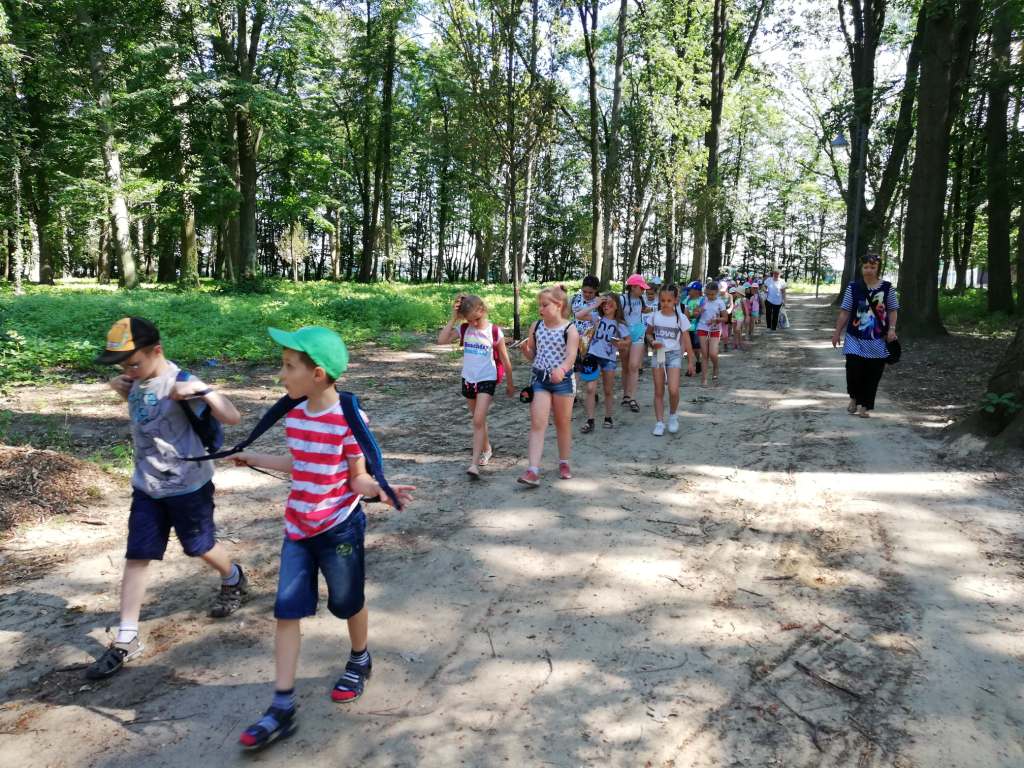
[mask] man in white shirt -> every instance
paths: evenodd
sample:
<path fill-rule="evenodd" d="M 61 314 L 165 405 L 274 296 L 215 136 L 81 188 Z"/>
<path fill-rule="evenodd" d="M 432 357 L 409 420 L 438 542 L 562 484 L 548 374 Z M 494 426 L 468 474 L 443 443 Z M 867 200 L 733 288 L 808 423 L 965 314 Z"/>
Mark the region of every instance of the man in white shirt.
<path fill-rule="evenodd" d="M 764 285 L 766 292 L 766 319 L 767 327 L 771 330 L 777 330 L 780 310 L 785 303 L 786 293 L 786 283 L 780 276 L 780 271 L 774 267 L 769 278 L 765 280 Z"/>

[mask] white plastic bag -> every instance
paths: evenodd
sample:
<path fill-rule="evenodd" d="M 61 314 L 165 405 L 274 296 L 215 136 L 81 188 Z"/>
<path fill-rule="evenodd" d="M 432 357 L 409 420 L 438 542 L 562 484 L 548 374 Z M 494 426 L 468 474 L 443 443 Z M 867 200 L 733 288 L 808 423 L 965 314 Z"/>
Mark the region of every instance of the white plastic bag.
<path fill-rule="evenodd" d="M 784 306 L 780 310 L 779 314 L 778 327 L 781 329 L 788 329 L 790 326 L 787 313 Z"/>

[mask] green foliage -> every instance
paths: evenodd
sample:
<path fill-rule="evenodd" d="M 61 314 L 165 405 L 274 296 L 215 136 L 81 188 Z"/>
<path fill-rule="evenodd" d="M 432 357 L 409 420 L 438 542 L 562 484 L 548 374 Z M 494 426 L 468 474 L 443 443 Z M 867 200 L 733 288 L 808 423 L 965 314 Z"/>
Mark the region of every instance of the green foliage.
<path fill-rule="evenodd" d="M 301 284 L 279 281 L 264 284 L 265 292 L 222 292 L 220 286 L 207 282 L 197 291 L 151 290 L 123 293 L 80 282 L 58 287 L 31 286 L 27 294 L 18 298 L 8 291 L 0 293 L 0 380 L 10 384 L 25 384 L 78 372 L 99 375 L 109 370 L 93 364 L 109 328 L 120 316 L 133 315 L 147 317 L 160 327 L 167 356 L 187 366 L 208 360 L 274 363 L 280 352 L 265 331 L 268 326 L 293 329 L 305 325 L 323 325 L 336 329 L 349 344 L 372 342 L 394 348 L 406 348 L 416 341 L 412 334 L 432 334 L 446 322 L 457 293 L 477 293 L 487 302 L 492 320 L 508 328 L 512 321 L 511 287 L 476 284 L 419 285 L 312 282 Z M 524 294 L 525 316 L 532 316 L 532 291 Z"/>
<path fill-rule="evenodd" d="M 1013 316 L 1002 313 L 990 313 L 987 304 L 987 291 L 980 289 L 970 289 L 959 295 L 943 294 L 939 297 L 940 313 L 944 323 L 952 330 L 989 335 L 994 334 L 1009 334 L 1015 326 L 1017 321 Z"/>
<path fill-rule="evenodd" d="M 1000 395 L 992 392 L 986 392 L 981 403 L 981 410 L 987 413 L 994 415 L 998 413 L 1012 416 L 1024 409 L 1024 405 L 1021 405 L 1017 400 L 1015 393 L 1005 393 Z"/>

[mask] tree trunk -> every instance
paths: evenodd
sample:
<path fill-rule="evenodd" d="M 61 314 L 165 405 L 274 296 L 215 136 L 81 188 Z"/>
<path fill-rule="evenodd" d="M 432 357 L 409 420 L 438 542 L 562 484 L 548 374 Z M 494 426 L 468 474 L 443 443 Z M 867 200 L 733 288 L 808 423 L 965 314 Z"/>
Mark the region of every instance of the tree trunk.
<path fill-rule="evenodd" d="M 240 198 L 238 215 L 239 249 L 238 256 L 239 268 L 237 274 L 239 279 L 253 278 L 257 272 L 257 260 L 258 244 L 256 220 L 258 173 L 257 168 L 258 128 L 254 130 L 245 107 L 238 111 L 236 116 L 237 134 L 237 151 L 239 171 L 239 186 Z"/>
<path fill-rule="evenodd" d="M 644 234 L 652 213 L 654 201 L 651 195 L 644 204 L 642 200 L 640 202 L 643 208 L 636 221 L 634 222 L 626 272 L 631 274 L 635 271 L 639 271 L 639 256 Z"/>
<path fill-rule="evenodd" d="M 341 228 L 342 222 L 341 207 L 327 213 L 330 219 L 332 213 L 334 214 L 332 222 L 334 226 L 334 230 L 331 234 L 330 244 L 331 254 L 331 273 L 333 281 L 339 281 L 341 277 Z"/>
<path fill-rule="evenodd" d="M 668 198 L 666 202 L 666 215 L 665 264 L 665 272 L 664 279 L 667 284 L 673 283 L 675 279 L 676 265 L 676 201 L 676 185 L 670 182 L 668 190 Z"/>
<path fill-rule="evenodd" d="M 968 174 L 968 198 L 965 205 L 963 218 L 964 222 L 959 251 L 954 253 L 954 266 L 956 275 L 954 289 L 954 293 L 961 294 L 967 290 L 966 276 L 970 263 L 971 252 L 973 247 L 973 237 L 977 215 L 980 168 L 979 164 L 972 164 Z"/>
<path fill-rule="evenodd" d="M 521 306 L 521 286 L 525 263 L 528 251 L 528 242 L 532 197 L 534 169 L 536 160 L 532 152 L 527 155 L 524 183 L 524 195 L 521 231 L 515 261 L 513 279 L 513 297 L 514 301 L 513 314 L 513 338 L 517 340 L 521 338 L 520 310 Z"/>
<path fill-rule="evenodd" d="M 158 256 L 157 279 L 159 283 L 168 284 L 175 282 L 177 275 L 176 257 L 177 253 L 176 243 L 180 239 L 175 237 L 175 227 L 173 223 L 165 219 L 161 219 L 158 228 L 157 242 Z M 185 242 L 182 237 L 179 242 Z"/>
<path fill-rule="evenodd" d="M 51 228 L 51 204 L 48 181 L 45 170 L 38 161 L 34 172 L 25 175 L 25 190 L 31 210 L 31 217 L 35 225 L 39 267 L 39 284 L 54 284 L 54 252 Z"/>
<path fill-rule="evenodd" d="M 248 14 L 248 0 L 239 0 L 235 14 L 236 30 L 234 51 L 227 51 L 225 56 L 235 55 L 228 63 L 245 87 L 240 91 L 242 95 L 234 109 L 238 172 L 240 198 L 238 212 L 238 248 L 235 275 L 237 279 L 248 279 L 256 276 L 258 269 L 258 250 L 259 246 L 256 220 L 257 208 L 258 177 L 257 160 L 263 134 L 262 129 L 251 121 L 252 108 L 248 94 L 249 86 L 255 84 L 260 40 L 267 10 L 264 3 L 256 2 L 250 29 Z"/>
<path fill-rule="evenodd" d="M 181 233 L 181 263 L 180 284 L 186 287 L 195 288 L 199 287 L 198 254 L 196 227 L 196 217 L 194 204 L 191 194 L 185 192 L 181 197 L 182 212 Z"/>
<path fill-rule="evenodd" d="M 870 247 L 883 251 L 892 202 L 902 180 L 906 176 L 904 165 L 910 143 L 914 133 L 914 112 L 920 68 L 921 42 L 927 16 L 922 8 L 918 15 L 915 31 L 906 62 L 904 83 L 897 120 L 893 130 L 889 153 L 874 193 L 874 204 L 868 209 L 864 196 L 865 173 L 856 173 L 857 165 L 851 162 L 848 168 L 846 246 L 842 284 L 848 284 L 856 276 L 858 262 Z M 856 120 L 850 119 L 851 158 L 860 158 L 873 116 L 875 63 L 876 52 L 884 27 L 887 0 L 870 0 L 862 5 L 857 2 L 851 3 L 851 11 L 854 16 L 854 36 L 850 36 L 845 27 L 844 4 L 849 0 L 841 0 L 839 5 L 851 64 L 851 76 L 854 87 Z M 854 204 L 858 191 L 861 196 L 859 231 L 855 249 L 853 244 Z M 841 294 L 835 298 L 835 303 L 841 302 Z"/>
<path fill-rule="evenodd" d="M 989 438 L 986 448 L 991 449 L 1024 449 L 1024 411 L 1018 408 L 1024 404 L 1024 320 L 1017 327 L 1015 337 L 996 366 L 989 380 L 985 405 L 992 410 L 980 409 L 953 428 L 953 435 L 968 433 L 982 435 Z"/>
<path fill-rule="evenodd" d="M 704 229 L 708 245 L 708 257 L 707 270 L 709 275 L 717 276 L 721 268 L 722 246 L 717 210 L 720 195 L 718 161 L 721 122 L 724 99 L 724 81 L 727 11 L 726 0 L 714 0 L 711 43 L 711 73 L 710 124 L 705 136 L 705 145 L 708 151 L 705 193 L 702 197 Z"/>
<path fill-rule="evenodd" d="M 997 5 L 992 26 L 992 50 L 988 94 L 988 110 L 986 126 L 988 222 L 987 233 L 988 257 L 988 311 L 1012 313 L 1014 308 L 1010 263 L 1010 221 L 1011 211 L 1008 172 L 1008 141 L 1007 120 L 1009 108 L 1010 55 L 1011 29 L 1013 25 L 1013 13 L 1009 1 Z"/>
<path fill-rule="evenodd" d="M 381 189 L 384 223 L 383 239 L 384 255 L 384 276 L 386 280 L 392 279 L 394 268 L 392 246 L 391 170 L 394 80 L 396 67 L 396 51 L 397 21 L 390 23 L 389 34 L 384 61 L 384 76 L 382 92 L 382 109 L 378 155 L 382 169 L 382 184 Z"/>
<path fill-rule="evenodd" d="M 957 12 L 945 0 L 926 0 L 924 7 L 927 19 L 924 28 L 918 102 L 918 132 L 915 158 L 909 187 L 904 256 L 899 273 L 901 296 L 900 328 L 903 334 L 909 336 L 926 336 L 946 333 L 939 316 L 937 283 L 943 209 L 949 158 L 951 124 L 960 100 L 961 86 L 978 24 L 981 0 L 963 0 Z"/>
<path fill-rule="evenodd" d="M 590 274 L 601 276 L 603 272 L 603 260 L 604 248 L 603 237 L 601 147 L 600 120 L 602 112 L 598 96 L 597 35 L 600 5 L 599 0 L 590 0 L 577 6 L 583 30 L 584 45 L 587 61 L 589 109 L 589 139 L 591 182 L 591 253 Z"/>
<path fill-rule="evenodd" d="M 694 208 L 693 241 L 690 280 L 704 281 L 705 276 L 706 221 L 702 205 L 699 201 Z"/>
<path fill-rule="evenodd" d="M 1016 282 L 1017 290 L 1017 313 L 1024 315 L 1024 203 L 1020 206 L 1017 224 L 1017 238 L 1016 242 L 1017 254 Z"/>
<path fill-rule="evenodd" d="M 493 223 L 488 220 L 486 233 L 481 236 L 480 231 L 477 232 L 477 237 L 483 237 L 476 250 L 477 256 L 477 280 L 486 284 L 490 281 L 490 262 L 493 249 L 493 242 L 494 238 Z"/>
<path fill-rule="evenodd" d="M 447 237 L 451 207 L 450 203 L 449 178 L 449 160 L 446 155 L 439 172 L 438 193 L 438 225 L 436 266 L 433 277 L 435 282 L 443 282 L 446 263 L 445 259 L 447 247 Z"/>
<path fill-rule="evenodd" d="M 602 233 L 603 247 L 602 268 L 599 274 L 602 286 L 607 286 L 612 280 L 615 263 L 614 255 L 618 225 L 617 199 L 619 190 L 620 170 L 620 143 L 622 88 L 625 51 L 625 42 L 628 14 L 628 0 L 621 0 L 617 21 L 616 44 L 611 110 L 607 133 L 605 137 L 606 158 L 602 189 Z"/>
<path fill-rule="evenodd" d="M 100 285 L 110 284 L 111 272 L 109 258 L 109 224 L 106 218 L 102 218 L 99 224 L 100 228 L 98 236 L 97 255 L 97 280 Z"/>
<path fill-rule="evenodd" d="M 853 97 L 853 108 L 848 125 L 850 160 L 847 167 L 845 248 L 843 276 L 840 285 L 846 285 L 856 277 L 859 259 L 867 246 L 867 238 L 861 237 L 867 216 L 864 201 L 866 174 L 860 166 L 860 159 L 864 157 L 862 144 L 867 140 L 872 122 L 875 87 L 874 83 L 877 47 L 883 31 L 887 0 L 864 0 L 860 2 L 848 0 L 837 0 L 841 28 L 847 48 Z M 846 16 L 848 2 L 852 20 L 852 33 L 847 27 Z M 858 235 L 855 247 L 854 232 Z M 841 299 L 841 295 L 836 298 L 837 304 Z"/>
<path fill-rule="evenodd" d="M 297 254 L 295 248 L 295 242 L 296 234 L 295 230 L 297 225 L 295 222 L 290 222 L 286 230 L 287 248 L 292 282 L 297 284 L 299 282 Z"/>
<path fill-rule="evenodd" d="M 100 112 L 100 121 L 105 137 L 103 148 L 104 167 L 109 188 L 108 198 L 112 240 L 115 256 L 121 268 L 121 285 L 128 289 L 134 289 L 139 285 L 132 249 L 129 217 L 123 184 L 120 155 L 115 143 L 113 123 L 111 119 L 111 99 L 109 91 L 105 86 L 100 44 L 97 40 L 92 44 L 89 56 L 90 73 Z M 80 21 L 87 31 L 91 30 L 92 21 L 86 10 L 80 8 L 78 12 Z"/>
<path fill-rule="evenodd" d="M 14 287 L 14 295 L 23 295 L 22 276 L 24 265 L 24 257 L 22 247 L 22 209 L 21 186 L 21 165 L 20 148 L 16 141 L 12 140 L 12 169 L 11 173 L 12 217 L 11 227 L 9 235 L 10 268 Z"/>

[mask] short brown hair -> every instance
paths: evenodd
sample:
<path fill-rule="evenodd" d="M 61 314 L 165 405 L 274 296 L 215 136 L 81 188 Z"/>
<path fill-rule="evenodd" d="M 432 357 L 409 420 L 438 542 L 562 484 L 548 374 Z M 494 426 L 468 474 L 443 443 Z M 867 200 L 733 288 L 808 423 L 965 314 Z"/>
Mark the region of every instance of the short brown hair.
<path fill-rule="evenodd" d="M 303 364 L 312 369 L 320 368 L 323 370 L 322 366 L 320 366 L 305 352 L 301 350 L 293 350 Z M 325 374 L 329 383 L 334 384 L 336 379 L 327 374 L 325 370 Z"/>

